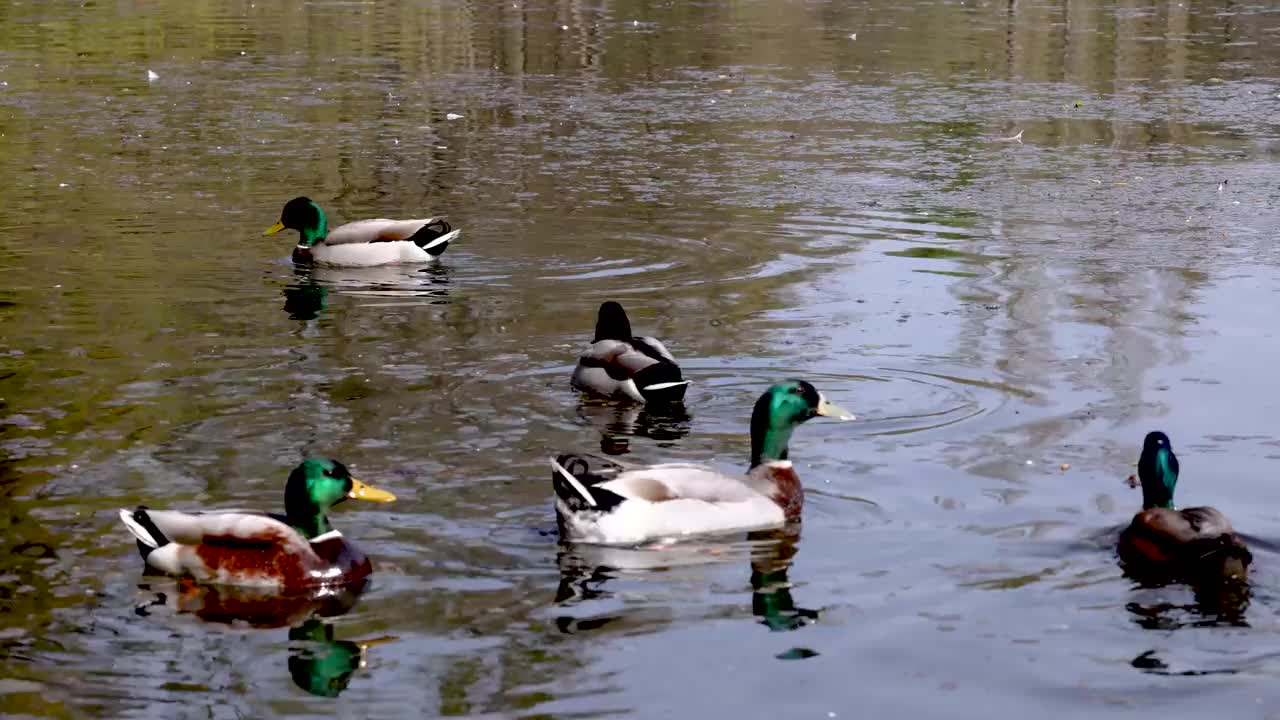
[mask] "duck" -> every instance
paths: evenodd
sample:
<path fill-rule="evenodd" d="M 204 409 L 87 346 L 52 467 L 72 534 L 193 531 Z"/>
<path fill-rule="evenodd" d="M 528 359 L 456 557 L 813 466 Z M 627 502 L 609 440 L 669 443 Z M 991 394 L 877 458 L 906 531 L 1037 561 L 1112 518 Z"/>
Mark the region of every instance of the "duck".
<path fill-rule="evenodd" d="M 307 458 L 290 473 L 285 487 L 285 515 L 238 510 L 195 512 L 150 509 L 145 506 L 119 510 L 119 517 L 135 539 L 147 569 L 169 575 L 189 577 L 199 583 L 246 587 L 281 593 L 308 591 L 317 587 L 363 583 L 373 571 L 369 558 L 330 524 L 326 511 L 347 498 L 383 503 L 395 501 L 394 494 L 370 486 L 352 477 L 346 465 L 330 458 Z"/>
<path fill-rule="evenodd" d="M 1253 555 L 1224 514 L 1213 507 L 1194 507 L 1177 510 L 1173 503 L 1174 490 L 1179 476 L 1179 464 L 1168 437 L 1164 432 L 1154 431 L 1146 434 L 1138 465 L 1138 474 L 1143 494 L 1143 508 L 1120 534 L 1117 549 L 1125 568 L 1134 574 L 1171 576 L 1192 582 L 1217 579 L 1244 579 Z"/>
<path fill-rule="evenodd" d="M 551 460 L 558 526 L 562 541 L 604 545 L 633 545 L 697 535 L 776 528 L 800 520 L 804 496 L 803 487 L 787 452 L 793 430 L 816 415 L 850 421 L 856 417 L 828 400 L 808 381 L 792 379 L 771 386 L 756 401 L 751 418 L 751 451 L 749 468 L 745 476 L 730 476 L 704 466 L 680 463 L 627 467 L 616 461 L 565 453 Z"/>
<path fill-rule="evenodd" d="M 268 237 L 288 228 L 299 231 L 300 240 L 293 250 L 292 258 L 295 263 L 348 267 L 366 267 L 400 263 L 424 263 L 434 260 L 444 253 L 449 244 L 458 238 L 461 233 L 441 218 L 399 220 L 375 219 L 351 222 L 329 230 L 325 214 L 315 202 L 305 196 L 292 199 L 285 204 L 279 220 L 262 233 Z"/>
<path fill-rule="evenodd" d="M 606 300 L 599 308 L 594 336 L 589 346 L 580 356 L 571 379 L 573 387 L 590 394 L 610 399 L 627 399 L 642 403 L 682 402 L 689 385 L 672 355 L 660 341 L 653 337 L 633 336 L 629 318 L 620 303 Z"/>

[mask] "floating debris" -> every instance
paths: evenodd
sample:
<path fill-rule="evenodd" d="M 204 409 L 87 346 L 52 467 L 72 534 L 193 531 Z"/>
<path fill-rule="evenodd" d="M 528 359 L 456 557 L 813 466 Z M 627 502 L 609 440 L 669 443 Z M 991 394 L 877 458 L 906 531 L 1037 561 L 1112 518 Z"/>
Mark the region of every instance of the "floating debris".
<path fill-rule="evenodd" d="M 1012 136 L 999 138 L 998 141 L 1003 142 L 1016 142 L 1020 144 L 1022 143 L 1023 130 L 1019 130 L 1016 134 Z"/>
<path fill-rule="evenodd" d="M 461 119 L 465 116 L 455 113 L 446 113 L 446 120 L 451 120 L 449 121 Z"/>
<path fill-rule="evenodd" d="M 153 82 L 159 79 L 159 75 L 152 70 L 148 69 L 146 72 L 146 75 L 148 82 Z"/>
<path fill-rule="evenodd" d="M 1071 466 L 1069 463 L 1063 463 L 1059 468 L 1063 471 L 1069 470 Z"/>

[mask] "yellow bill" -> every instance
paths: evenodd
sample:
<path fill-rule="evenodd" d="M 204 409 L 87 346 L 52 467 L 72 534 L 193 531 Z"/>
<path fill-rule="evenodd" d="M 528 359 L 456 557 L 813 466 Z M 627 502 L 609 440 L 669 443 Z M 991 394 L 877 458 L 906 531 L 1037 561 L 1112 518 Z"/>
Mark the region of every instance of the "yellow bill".
<path fill-rule="evenodd" d="M 818 415 L 835 418 L 841 420 L 855 420 L 856 416 L 837 405 L 828 401 L 825 397 L 819 394 L 819 400 L 816 412 Z"/>
<path fill-rule="evenodd" d="M 268 236 L 273 235 L 285 229 L 285 227 L 282 222 L 278 221 L 276 223 L 267 229 L 263 232 L 263 236 Z"/>
<path fill-rule="evenodd" d="M 352 488 L 346 496 L 352 499 L 384 503 L 396 500 L 396 496 L 389 492 L 375 488 L 353 478 L 352 479 Z"/>

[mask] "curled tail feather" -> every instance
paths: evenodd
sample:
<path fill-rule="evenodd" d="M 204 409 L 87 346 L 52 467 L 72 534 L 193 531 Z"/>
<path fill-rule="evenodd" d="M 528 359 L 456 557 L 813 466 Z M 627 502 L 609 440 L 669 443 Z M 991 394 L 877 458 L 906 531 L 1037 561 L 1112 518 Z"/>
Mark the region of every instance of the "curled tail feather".
<path fill-rule="evenodd" d="M 129 531 L 136 539 L 139 551 L 145 561 L 152 551 L 169 543 L 169 539 L 164 535 L 147 514 L 147 507 L 140 506 L 134 510 L 120 509 L 119 517 Z"/>
<path fill-rule="evenodd" d="M 438 256 L 444 253 L 450 243 L 456 236 L 452 227 L 448 222 L 442 219 L 434 219 L 422 227 L 409 239 L 429 254 L 433 256 Z"/>
<path fill-rule="evenodd" d="M 606 512 L 623 501 L 622 497 L 597 485 L 609 480 L 604 476 L 590 473 L 588 461 L 578 455 L 564 454 L 551 460 L 553 488 L 558 498 L 573 512 L 593 511 Z"/>
<path fill-rule="evenodd" d="M 1194 564 L 1202 575 L 1213 576 L 1244 578 L 1247 572 L 1247 568 L 1252 561 L 1252 554 L 1240 539 L 1228 532 L 1218 536 L 1195 541 L 1187 549 L 1188 561 Z"/>

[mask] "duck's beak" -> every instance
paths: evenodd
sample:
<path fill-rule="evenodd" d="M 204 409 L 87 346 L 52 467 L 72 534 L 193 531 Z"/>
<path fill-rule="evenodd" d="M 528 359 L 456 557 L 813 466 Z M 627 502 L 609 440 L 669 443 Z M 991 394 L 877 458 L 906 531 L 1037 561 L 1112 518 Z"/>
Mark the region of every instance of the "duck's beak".
<path fill-rule="evenodd" d="M 816 411 L 818 415 L 835 418 L 841 420 L 856 420 L 856 416 L 835 404 L 830 402 L 820 393 L 819 398 L 818 406 Z"/>
<path fill-rule="evenodd" d="M 268 236 L 273 235 L 285 229 L 285 227 L 282 222 L 278 221 L 276 223 L 267 229 L 263 232 L 263 236 Z"/>
<path fill-rule="evenodd" d="M 361 641 L 357 643 L 360 653 L 359 667 L 362 669 L 367 667 L 367 657 L 369 648 L 379 645 L 397 641 L 399 638 L 395 636 L 384 636 L 371 640 Z"/>
<path fill-rule="evenodd" d="M 384 503 L 396 500 L 396 496 L 389 492 L 375 488 L 353 478 L 352 479 L 352 488 L 346 496 L 352 499 Z"/>

